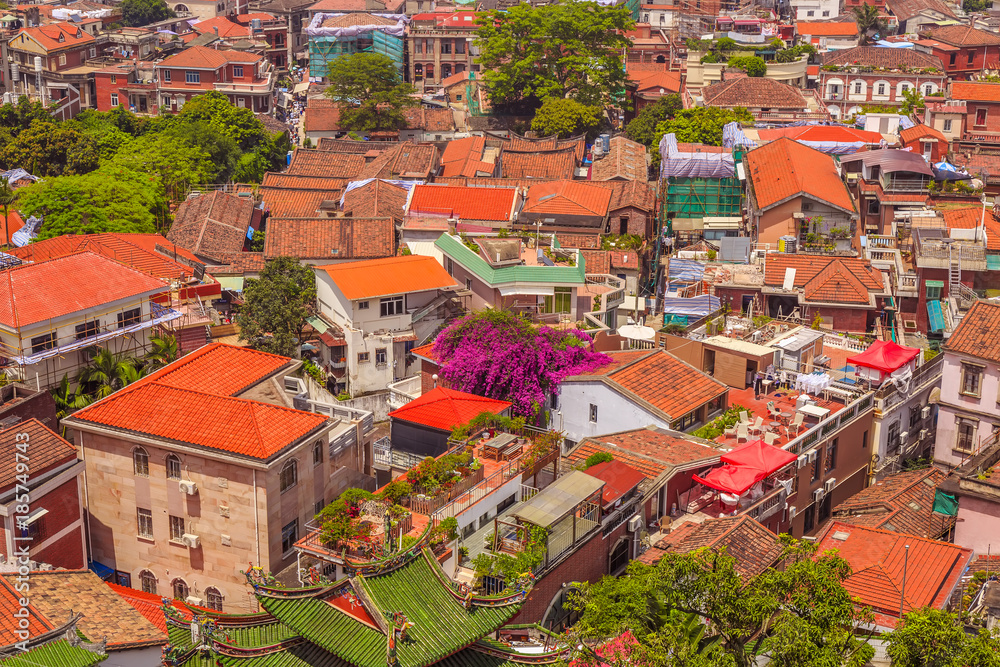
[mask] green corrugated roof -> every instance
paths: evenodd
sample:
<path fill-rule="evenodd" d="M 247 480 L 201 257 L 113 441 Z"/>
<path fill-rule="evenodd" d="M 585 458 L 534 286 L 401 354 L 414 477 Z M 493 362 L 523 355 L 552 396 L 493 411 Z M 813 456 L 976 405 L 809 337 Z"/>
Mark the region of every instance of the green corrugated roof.
<path fill-rule="evenodd" d="M 46 667 L 89 667 L 97 664 L 105 659 L 106 655 L 92 652 L 80 647 L 72 646 L 67 640 L 60 639 L 11 657 L 0 659 L 0 664 L 4 667 L 38 667 L 42 664 Z"/>
<path fill-rule="evenodd" d="M 944 288 L 944 282 L 940 280 L 925 280 L 925 287 L 933 287 Z"/>
<path fill-rule="evenodd" d="M 945 330 L 945 322 L 940 301 L 935 300 L 927 302 L 927 308 L 929 319 L 929 328 L 931 332 L 937 332 Z"/>
<path fill-rule="evenodd" d="M 470 250 L 459 239 L 443 233 L 435 242 L 435 246 L 485 282 L 493 286 L 512 283 L 559 284 L 584 284 L 586 273 L 585 263 L 582 253 L 578 253 L 579 260 L 576 266 L 517 266 L 494 268 L 477 254 Z"/>
<path fill-rule="evenodd" d="M 329 327 L 320 317 L 316 316 L 311 316 L 306 318 L 306 322 L 312 326 L 316 331 L 317 333 L 321 335 L 327 331 Z"/>
<path fill-rule="evenodd" d="M 1000 270 L 1000 255 L 987 254 L 986 256 L 987 270 L 993 271 Z"/>

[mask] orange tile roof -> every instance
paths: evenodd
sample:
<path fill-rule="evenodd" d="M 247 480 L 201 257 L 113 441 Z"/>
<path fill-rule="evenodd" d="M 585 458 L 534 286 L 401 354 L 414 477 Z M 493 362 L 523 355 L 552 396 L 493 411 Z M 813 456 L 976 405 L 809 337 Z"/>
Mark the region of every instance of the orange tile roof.
<path fill-rule="evenodd" d="M 1000 84 L 997 83 L 956 81 L 952 83 L 951 99 L 955 100 L 972 101 L 981 101 L 1000 102 Z"/>
<path fill-rule="evenodd" d="M 35 418 L 32 418 L 0 431 L 0 450 L 6 456 L 0 464 L 0 491 L 5 491 L 17 483 L 16 446 L 23 438 L 16 439 L 17 434 L 26 433 L 30 444 L 30 466 L 33 475 L 40 475 L 49 469 L 61 463 L 77 460 L 77 452 L 74 446 L 52 431 Z"/>
<path fill-rule="evenodd" d="M 619 460 L 612 460 L 603 462 L 586 469 L 585 473 L 605 482 L 602 495 L 602 502 L 606 505 L 617 500 L 635 488 L 646 479 L 644 474 Z"/>
<path fill-rule="evenodd" d="M 263 60 L 263 56 L 250 53 L 232 50 L 222 50 L 200 46 L 192 46 L 185 49 L 178 54 L 167 58 L 156 65 L 157 69 L 181 68 L 186 67 L 190 68 L 217 69 L 231 62 L 240 63 L 255 63 Z"/>
<path fill-rule="evenodd" d="M 837 522 L 833 522 L 818 541 L 818 554 L 834 549 L 850 564 L 852 573 L 843 583 L 848 592 L 862 605 L 870 606 L 878 616 L 878 624 L 887 627 L 896 627 L 902 598 L 904 613 L 926 606 L 943 609 L 973 556 L 972 550 L 948 543 L 866 527 Z M 901 586 L 905 559 L 907 573 L 905 597 Z"/>
<path fill-rule="evenodd" d="M 290 256 L 302 259 L 332 260 L 343 259 L 362 259 L 390 257 L 395 254 L 395 227 L 392 218 L 363 219 L 359 218 L 273 218 L 269 219 L 265 243 L 264 256 L 268 259 L 280 256 Z"/>
<path fill-rule="evenodd" d="M 7 270 L 7 276 L 0 275 L 0 323 L 11 328 L 21 327 L 102 306 L 119 300 L 162 292 L 167 286 L 165 282 L 130 268 L 96 253 L 84 251 L 45 261 L 21 265 Z"/>
<path fill-rule="evenodd" d="M 448 288 L 456 285 L 455 281 L 434 257 L 412 255 L 382 259 L 335 264 L 315 267 L 326 272 L 346 298 L 352 300 L 407 293 Z"/>
<path fill-rule="evenodd" d="M 32 38 L 48 51 L 60 50 L 90 43 L 95 41 L 94 37 L 74 24 L 66 22 L 58 22 L 30 28 L 24 28 L 10 40 L 10 45 L 14 46 L 20 41 L 24 41 L 22 35 Z"/>
<path fill-rule="evenodd" d="M 343 190 L 350 181 L 350 178 L 306 175 L 305 174 L 266 172 L 260 187 L 261 190 L 315 190 L 328 191 Z M 308 162 L 311 158 L 305 157 L 304 161 Z"/>
<path fill-rule="evenodd" d="M 246 26 L 235 23 L 224 17 L 217 17 L 191 24 L 191 27 L 196 31 L 201 34 L 211 33 L 216 34 L 221 38 L 248 38 L 250 35 L 250 29 Z"/>
<path fill-rule="evenodd" d="M 615 458 L 644 474 L 648 479 L 653 480 L 670 468 L 688 466 L 696 462 L 703 462 L 708 465 L 718 461 L 721 452 L 711 445 L 683 437 L 664 429 L 640 428 L 584 439 L 564 457 L 566 461 L 573 468 L 591 455 L 600 452 L 610 453 Z"/>
<path fill-rule="evenodd" d="M 1000 36 L 996 32 L 978 29 L 969 25 L 962 24 L 949 26 L 931 27 L 927 31 L 931 38 L 951 45 L 963 47 L 994 46 L 1000 44 Z"/>
<path fill-rule="evenodd" d="M 800 195 L 806 195 L 850 212 L 855 212 L 853 200 L 838 172 L 831 156 L 787 138 L 780 138 L 747 153 L 745 157 L 748 172 L 758 207 L 763 210 Z"/>
<path fill-rule="evenodd" d="M 606 274 L 610 272 L 610 259 L 608 251 L 600 250 L 580 249 L 585 261 L 587 273 L 602 274 Z"/>
<path fill-rule="evenodd" d="M 358 175 L 359 179 L 374 178 L 390 179 L 407 178 L 427 179 L 435 173 L 440 163 L 440 156 L 437 147 L 432 144 L 401 142 L 384 151 L 373 160 L 365 165 Z"/>
<path fill-rule="evenodd" d="M 796 27 L 798 34 L 812 36 L 840 36 L 851 37 L 859 35 L 856 22 L 797 22 Z"/>
<path fill-rule="evenodd" d="M 816 302 L 855 303 L 862 304 L 872 303 L 867 286 L 841 262 L 832 261 L 810 281 L 804 286 L 804 296 L 806 300 Z"/>
<path fill-rule="evenodd" d="M 129 604 L 147 620 L 159 629 L 166 635 L 168 631 L 165 616 L 163 610 L 163 596 L 149 593 L 109 582 L 105 582 L 107 586 L 123 600 Z M 207 608 L 184 604 L 179 600 L 175 599 L 170 601 L 172 607 L 190 620 L 193 615 L 191 610 L 208 611 L 214 611 Z"/>
<path fill-rule="evenodd" d="M 534 185 L 529 189 L 522 212 L 536 214 L 570 215 L 603 217 L 607 215 L 612 193 L 609 189 L 581 182 L 568 180 L 560 180 Z"/>
<path fill-rule="evenodd" d="M 665 351 L 655 351 L 636 361 L 606 375 L 608 381 L 621 389 L 658 409 L 671 420 L 678 419 L 728 391 L 728 386 L 684 362 Z"/>
<path fill-rule="evenodd" d="M 475 177 L 477 173 L 484 172 L 490 174 L 494 173 L 495 165 L 481 161 L 485 147 L 485 136 L 471 136 L 466 138 L 453 140 L 448 143 L 441 157 L 442 171 L 442 176 L 464 176 Z"/>
<path fill-rule="evenodd" d="M 779 128 L 763 128 L 758 131 L 759 138 L 763 141 L 773 141 L 785 136 L 797 141 L 828 142 L 861 142 L 877 145 L 882 141 L 882 135 L 878 133 L 840 125 L 831 126 L 814 125 Z"/>
<path fill-rule="evenodd" d="M 952 523 L 951 518 L 932 513 L 937 487 L 946 477 L 946 472 L 930 468 L 898 473 L 884 478 L 847 499 L 833 508 L 833 520 L 854 525 L 865 525 L 901 533 L 934 539 L 946 532 Z"/>
<path fill-rule="evenodd" d="M 484 411 L 499 414 L 513 406 L 510 402 L 497 400 L 441 387 L 437 387 L 388 414 L 391 418 L 420 424 L 440 430 L 449 431 L 456 426 L 463 425 Z"/>
<path fill-rule="evenodd" d="M 904 145 L 912 141 L 926 137 L 932 137 L 947 144 L 948 140 L 938 129 L 922 124 L 917 124 L 912 127 L 900 131 L 900 138 Z"/>
<path fill-rule="evenodd" d="M 535 150 L 531 152 L 517 152 L 505 149 L 501 155 L 501 166 L 502 176 L 506 178 L 545 178 L 568 179 L 573 177 L 578 160 L 575 148 L 549 150 Z"/>
<path fill-rule="evenodd" d="M 681 73 L 674 71 L 650 71 L 636 70 L 629 67 L 627 74 L 630 81 L 634 82 L 639 93 L 650 91 L 659 92 L 661 88 L 664 94 L 678 93 L 681 88 Z"/>
<path fill-rule="evenodd" d="M 518 192 L 513 188 L 478 188 L 444 185 L 421 184 L 413 187 L 406 215 L 419 214 L 439 215 L 443 217 L 455 217 L 466 221 L 477 220 L 501 222 L 511 220 Z"/>
<path fill-rule="evenodd" d="M 950 209 L 944 209 L 942 213 L 946 226 L 950 229 L 974 229 L 981 226 L 985 229 L 986 245 L 987 250 L 1000 253 L 1000 222 L 992 215 L 988 213 L 983 217 L 982 206 L 967 207 Z"/>
<path fill-rule="evenodd" d="M 0 575 L 0 636 L 4 637 L 4 645 L 13 643 L 19 629 L 28 629 L 29 638 L 33 638 L 55 629 L 57 626 L 38 610 L 34 604 L 29 603 L 28 607 L 27 628 L 20 628 L 19 620 L 14 614 L 22 608 L 20 604 L 21 594 L 15 587 L 17 585 L 16 574 L 6 575 Z M 60 618 L 58 622 L 65 622 Z M 8 575 L 11 579 L 7 580 Z"/>
<path fill-rule="evenodd" d="M 793 287 L 825 297 L 838 296 L 821 290 L 825 285 L 846 281 L 845 275 L 853 277 L 858 283 L 850 282 L 851 288 L 857 291 L 859 282 L 865 291 L 874 292 L 881 291 L 884 287 L 881 273 L 872 267 L 868 261 L 859 258 L 810 256 L 779 253 L 769 257 L 764 278 L 764 284 L 773 287 L 782 287 L 787 269 L 795 269 L 795 274 Z M 856 298 L 849 294 L 846 298 Z M 833 301 L 839 302 L 840 298 Z"/>
<path fill-rule="evenodd" d="M 236 397 L 239 392 L 261 381 L 287 364 L 289 359 L 244 348 L 212 343 L 74 414 L 70 420 L 89 423 L 261 459 L 268 459 L 324 426 L 327 420 L 321 415 Z"/>
<path fill-rule="evenodd" d="M 995 362 L 1000 362 L 1000 337 L 996 336 L 1000 328 L 1000 304 L 981 300 L 975 302 L 972 307 L 962 319 L 946 343 L 947 350 Z"/>
<path fill-rule="evenodd" d="M 48 619 L 68 619 L 72 613 L 83 613 L 78 625 L 80 632 L 93 641 L 106 640 L 110 650 L 162 645 L 167 640 L 162 632 L 110 589 L 95 573 L 89 570 L 52 570 L 31 572 L 31 601 Z"/>
<path fill-rule="evenodd" d="M 8 231 L 11 236 L 23 227 L 24 222 L 21 216 L 17 211 L 9 210 L 7 219 L 0 211 L 0 245 L 10 245 L 10 241 L 8 237 Z"/>

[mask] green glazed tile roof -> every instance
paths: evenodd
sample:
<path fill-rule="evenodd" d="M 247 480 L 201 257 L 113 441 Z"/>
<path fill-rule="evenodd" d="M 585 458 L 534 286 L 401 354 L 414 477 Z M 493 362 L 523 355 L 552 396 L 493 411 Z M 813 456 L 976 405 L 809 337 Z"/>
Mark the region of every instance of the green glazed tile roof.
<path fill-rule="evenodd" d="M 237 658 L 223 655 L 220 660 L 225 667 L 350 667 L 350 664 L 314 645 L 307 642 L 272 654 L 246 658 Z"/>
<path fill-rule="evenodd" d="M 10 657 L 0 659 L 0 664 L 4 667 L 37 667 L 41 665 L 48 667 L 89 667 L 97 664 L 104 659 L 105 655 L 92 652 L 80 647 L 72 646 L 67 640 L 60 639 Z"/>
<path fill-rule="evenodd" d="M 570 284 L 584 284 L 586 272 L 585 263 L 582 253 L 578 253 L 578 261 L 576 266 L 514 266 L 499 268 L 494 268 L 479 255 L 468 248 L 458 239 L 448 234 L 442 234 L 435 242 L 435 246 L 485 282 L 494 286 L 512 283 Z"/>
<path fill-rule="evenodd" d="M 382 633 L 359 622 L 324 601 L 314 597 L 304 598 L 272 598 L 260 596 L 261 605 L 270 613 L 311 642 L 341 658 L 355 664 L 381 667 L 385 664 L 386 638 Z"/>

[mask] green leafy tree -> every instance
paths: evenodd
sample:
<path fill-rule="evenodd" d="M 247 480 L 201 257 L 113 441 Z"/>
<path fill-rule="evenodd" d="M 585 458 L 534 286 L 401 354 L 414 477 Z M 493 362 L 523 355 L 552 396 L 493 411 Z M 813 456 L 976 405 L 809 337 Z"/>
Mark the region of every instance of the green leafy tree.
<path fill-rule="evenodd" d="M 734 56 L 728 60 L 727 66 L 730 68 L 735 68 L 743 70 L 749 77 L 762 77 L 766 75 L 767 69 L 766 63 L 760 56 Z"/>
<path fill-rule="evenodd" d="M 231 179 L 236 169 L 242 153 L 238 143 L 233 137 L 220 134 L 207 121 L 193 121 L 191 122 L 178 122 L 167 125 L 163 130 L 164 135 L 176 141 L 195 146 L 208 154 L 212 163 L 216 169 L 216 182 L 225 182 Z"/>
<path fill-rule="evenodd" d="M 234 106 L 225 95 L 217 91 L 212 91 L 197 96 L 186 102 L 177 117 L 178 123 L 197 122 L 204 122 L 215 132 L 234 140 L 242 151 L 251 151 L 269 138 L 267 131 L 251 109 Z"/>
<path fill-rule="evenodd" d="M 521 3 L 503 11 L 491 11 L 477 18 L 477 43 L 481 51 L 479 61 L 484 71 L 484 77 L 493 105 L 501 107 L 532 108 L 548 97 L 562 98 L 571 97 L 586 105 L 601 105 L 623 91 L 626 79 L 621 55 L 632 42 L 624 35 L 634 24 L 625 6 L 610 7 L 586 0 L 569 0 L 535 7 L 528 3 Z"/>
<path fill-rule="evenodd" d="M 149 338 L 150 348 L 144 356 L 145 365 L 143 369 L 147 374 L 164 367 L 178 358 L 179 352 L 178 341 L 173 335 L 165 334 L 167 335 L 153 336 Z"/>
<path fill-rule="evenodd" d="M 209 154 L 197 146 L 163 134 L 152 134 L 140 137 L 123 146 L 113 158 L 111 164 L 118 168 L 151 175 L 158 178 L 163 188 L 170 198 L 176 200 L 183 198 L 189 184 L 214 183 L 218 172 Z"/>
<path fill-rule="evenodd" d="M 964 0 L 962 6 L 964 11 L 974 13 L 988 12 L 992 7 L 992 0 Z"/>
<path fill-rule="evenodd" d="M 3 209 L 4 219 L 4 236 L 7 244 L 10 244 L 9 209 L 9 206 L 15 201 L 15 194 L 6 177 L 0 177 L 0 205 Z"/>
<path fill-rule="evenodd" d="M 687 143 L 701 143 L 718 146 L 722 144 L 722 135 L 723 127 L 730 122 L 736 121 L 746 124 L 753 124 L 753 118 L 749 111 L 742 107 L 729 108 L 713 107 L 697 107 L 678 111 L 673 118 L 660 123 L 657 127 L 657 135 L 654 143 L 658 143 L 663 134 L 674 133 L 678 142 Z"/>
<path fill-rule="evenodd" d="M 723 549 L 715 552 L 705 549 L 686 554 L 668 554 L 654 567 L 633 561 L 624 576 L 582 585 L 579 592 L 570 598 L 569 606 L 582 615 L 571 631 L 575 643 L 603 641 L 629 630 L 636 638 L 645 661 L 637 663 L 657 666 L 689 664 L 675 660 L 680 654 L 700 654 L 699 664 L 750 667 L 762 656 L 783 667 L 811 667 L 818 665 L 862 667 L 875 652 L 865 641 L 855 636 L 855 629 L 872 620 L 871 610 L 858 610 L 842 582 L 851 574 L 848 564 L 833 552 L 816 556 L 814 544 L 786 541 L 783 569 L 770 569 L 745 581 L 736 570 L 736 560 Z M 679 630 L 669 619 L 673 612 L 693 615 L 708 627 L 704 633 Z"/>
<path fill-rule="evenodd" d="M 548 98 L 536 113 L 531 124 L 532 129 L 543 136 L 557 135 L 562 138 L 583 134 L 593 136 L 600 127 L 603 120 L 603 115 L 600 107 L 584 105 L 574 99 L 554 98 Z"/>
<path fill-rule="evenodd" d="M 629 122 L 625 129 L 625 134 L 627 138 L 652 148 L 662 134 L 657 132 L 658 124 L 673 117 L 679 110 L 683 109 L 683 103 L 679 94 L 672 94 L 661 97 L 654 103 L 646 106 L 641 109 L 634 119 Z"/>
<path fill-rule="evenodd" d="M 90 348 L 90 359 L 88 365 L 80 369 L 77 380 L 79 384 L 84 387 L 93 400 L 98 400 L 107 396 L 141 378 L 142 374 L 137 368 L 135 359 L 130 358 L 123 355 L 117 355 L 105 348 Z"/>
<path fill-rule="evenodd" d="M 9 130 L 13 136 L 26 129 L 35 121 L 54 122 L 51 115 L 42 102 L 32 102 L 25 96 L 20 96 L 16 104 L 11 104 L 0 106 L 0 126 Z"/>
<path fill-rule="evenodd" d="M 328 77 L 330 84 L 325 94 L 340 106 L 340 125 L 347 129 L 366 132 L 398 129 L 405 126 L 404 109 L 416 105 L 417 101 L 413 96 L 417 89 L 403 81 L 393 60 L 385 55 L 373 53 L 353 53 L 339 56 L 330 63 Z"/>
<path fill-rule="evenodd" d="M 158 220 L 165 219 L 167 208 L 162 189 L 156 178 L 128 170 L 105 167 L 97 171 L 78 176 L 52 177 L 18 190 L 18 205 L 23 216 L 44 216 L 44 221 L 38 239 L 50 238 L 64 234 L 108 232 L 125 233 L 155 233 Z"/>
<path fill-rule="evenodd" d="M 74 389 L 73 384 L 67 375 L 64 375 L 59 384 L 50 391 L 52 395 L 57 409 L 57 419 L 62 419 L 69 415 L 73 412 L 89 405 L 91 402 L 90 398 L 82 392 L 82 388 L 78 383 Z"/>
<path fill-rule="evenodd" d="M 910 88 L 903 93 L 903 102 L 899 109 L 902 114 L 908 115 L 924 109 L 925 107 L 925 102 L 923 97 L 917 88 Z"/>
<path fill-rule="evenodd" d="M 880 38 L 884 38 L 888 33 L 889 28 L 887 20 L 880 15 L 879 9 L 872 5 L 868 4 L 864 4 L 852 8 L 852 14 L 857 26 L 860 37 L 860 44 L 865 45 L 870 44 L 872 40 L 872 36 L 877 34 Z"/>
<path fill-rule="evenodd" d="M 123 0 L 120 7 L 122 14 L 122 25 L 130 27 L 141 27 L 156 22 L 176 17 L 176 15 L 166 4 L 163 0 Z"/>
<path fill-rule="evenodd" d="M 19 132 L 12 142 L 8 143 L 0 154 L 0 161 L 8 168 L 22 167 L 37 176 L 53 176 L 82 174 L 95 170 L 99 165 L 99 155 L 95 141 L 79 130 L 68 125 L 55 123 L 51 118 L 47 120 L 36 120 L 26 129 Z"/>
<path fill-rule="evenodd" d="M 886 636 L 888 647 L 887 651 L 895 667 L 997 667 L 1000 663 L 1000 635 L 984 630 L 975 636 L 968 635 L 962 624 L 954 614 L 931 608 L 923 608 L 905 614 L 902 622 Z"/>
<path fill-rule="evenodd" d="M 296 259 L 289 257 L 278 257 L 268 262 L 258 279 L 248 279 L 244 288 L 244 303 L 238 314 L 237 319 L 240 329 L 240 339 L 248 342 L 256 349 L 293 357 L 302 338 L 306 318 L 314 312 L 316 295 L 315 276 L 311 268 L 300 265 Z"/>

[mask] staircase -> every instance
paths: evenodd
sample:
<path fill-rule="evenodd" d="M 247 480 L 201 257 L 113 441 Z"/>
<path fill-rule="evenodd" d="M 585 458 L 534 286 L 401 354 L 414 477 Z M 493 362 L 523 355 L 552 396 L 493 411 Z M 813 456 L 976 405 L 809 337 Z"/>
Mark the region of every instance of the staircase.
<path fill-rule="evenodd" d="M 206 344 L 211 342 L 210 331 L 208 326 L 195 326 L 176 330 L 176 335 L 180 352 L 188 352 L 199 348 Z"/>

